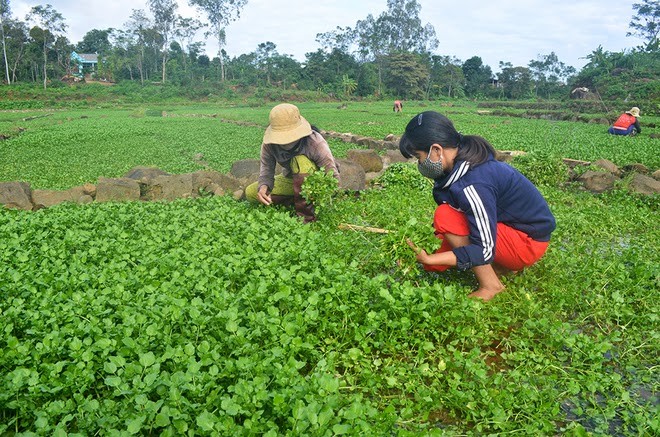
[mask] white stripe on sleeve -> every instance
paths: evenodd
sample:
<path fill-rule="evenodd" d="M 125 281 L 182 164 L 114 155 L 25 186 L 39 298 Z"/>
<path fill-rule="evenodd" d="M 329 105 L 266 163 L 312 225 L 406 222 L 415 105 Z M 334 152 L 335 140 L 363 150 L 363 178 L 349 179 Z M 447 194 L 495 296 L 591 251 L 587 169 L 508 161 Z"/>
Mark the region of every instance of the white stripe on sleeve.
<path fill-rule="evenodd" d="M 478 230 L 482 243 L 484 260 L 488 261 L 493 257 L 494 243 L 491 231 L 489 218 L 485 208 L 481 199 L 473 185 L 471 185 L 464 188 L 464 193 L 470 204 L 476 220 Z"/>

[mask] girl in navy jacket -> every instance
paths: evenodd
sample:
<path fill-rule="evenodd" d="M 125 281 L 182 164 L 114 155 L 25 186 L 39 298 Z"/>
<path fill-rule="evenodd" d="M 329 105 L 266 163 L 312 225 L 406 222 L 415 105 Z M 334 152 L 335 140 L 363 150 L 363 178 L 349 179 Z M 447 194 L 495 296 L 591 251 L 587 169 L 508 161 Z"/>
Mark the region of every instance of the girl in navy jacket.
<path fill-rule="evenodd" d="M 480 287 L 469 296 L 489 300 L 505 289 L 498 275 L 510 271 L 517 271 L 534 263 L 545 253 L 552 232 L 556 225 L 547 203 L 536 187 L 513 167 L 494 159 L 495 149 L 483 137 L 459 134 L 448 117 L 433 111 L 427 111 L 416 116 L 408 124 L 399 145 L 401 153 L 407 158 L 417 157 L 419 171 L 425 176 L 434 180 L 433 196 L 438 206 L 435 213 L 434 224 L 436 235 L 443 240 L 442 247 L 430 255 L 409 240 L 409 245 L 417 254 L 417 258 L 427 270 L 441 271 L 454 266 L 460 270 L 473 269 Z"/>

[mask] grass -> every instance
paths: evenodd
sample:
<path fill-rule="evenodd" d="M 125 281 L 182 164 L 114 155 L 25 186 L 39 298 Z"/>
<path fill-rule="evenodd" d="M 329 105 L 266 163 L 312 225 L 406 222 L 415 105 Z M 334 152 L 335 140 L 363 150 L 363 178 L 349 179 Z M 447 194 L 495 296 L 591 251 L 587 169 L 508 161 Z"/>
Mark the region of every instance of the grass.
<path fill-rule="evenodd" d="M 431 195 L 413 171 L 389 177 L 387 186 L 354 195 L 340 193 L 319 207 L 320 222 L 305 227 L 286 210 L 254 207 L 222 197 L 159 203 L 63 205 L 36 212 L 0 211 L 0 375 L 0 434 L 31 432 L 42 434 L 81 433 L 327 435 L 472 435 L 514 433 L 529 435 L 653 435 L 658 433 L 658 254 L 655 242 L 659 240 L 657 197 L 634 196 L 620 190 L 596 196 L 573 187 L 540 186 L 559 223 L 546 256 L 536 265 L 506 280 L 507 291 L 486 304 L 465 298 L 477 284 L 471 272 L 426 273 L 420 270 L 404 240 L 411 237 L 429 250 L 437 245 L 430 226 L 434 205 Z M 17 119 L 44 112 L 0 113 L 0 133 L 26 126 L 28 130 L 0 144 L 1 150 L 22 173 L 5 164 L 0 180 L 19 178 L 41 187 L 65 187 L 102 176 L 117 176 L 134 165 L 150 164 L 178 172 L 194 170 L 189 154 L 201 152 L 216 169 L 227 169 L 226 158 L 255 157 L 263 130 L 219 122 L 222 117 L 265 125 L 269 108 L 197 105 L 61 111 L 26 123 Z M 636 144 L 620 155 L 611 137 L 595 140 L 593 149 L 578 147 L 603 127 L 578 123 L 499 119 L 473 114 L 473 105 L 446 107 L 463 133 L 481 133 L 499 148 L 514 148 L 517 139 L 529 150 L 571 151 L 576 159 L 587 159 L 592 152 L 621 164 L 630 159 L 658 167 L 651 138 L 637 137 L 616 144 Z M 408 118 L 390 113 L 389 105 L 351 103 L 345 111 L 329 104 L 300 104 L 304 116 L 325 129 L 380 137 L 401 131 Z M 379 235 L 337 230 L 339 222 L 392 229 L 391 234 Z"/>

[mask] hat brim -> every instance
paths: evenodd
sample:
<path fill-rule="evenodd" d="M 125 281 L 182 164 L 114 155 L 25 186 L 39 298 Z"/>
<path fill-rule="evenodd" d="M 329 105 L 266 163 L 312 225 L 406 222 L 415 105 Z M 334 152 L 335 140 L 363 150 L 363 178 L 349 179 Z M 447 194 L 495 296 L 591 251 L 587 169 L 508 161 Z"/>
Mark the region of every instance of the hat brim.
<path fill-rule="evenodd" d="M 280 131 L 273 129 L 271 125 L 268 126 L 264 134 L 263 142 L 267 144 L 289 144 L 309 135 L 311 135 L 312 131 L 311 125 L 305 118 L 301 116 L 300 121 L 295 128 L 284 131 Z"/>

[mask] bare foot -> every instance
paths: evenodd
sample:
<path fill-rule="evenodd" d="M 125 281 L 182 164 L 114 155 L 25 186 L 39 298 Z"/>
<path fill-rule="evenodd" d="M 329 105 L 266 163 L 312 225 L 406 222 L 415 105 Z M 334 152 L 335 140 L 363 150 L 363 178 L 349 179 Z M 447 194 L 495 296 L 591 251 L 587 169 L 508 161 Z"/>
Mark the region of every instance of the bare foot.
<path fill-rule="evenodd" d="M 492 299 L 497 294 L 505 290 L 505 287 L 499 288 L 494 290 L 481 288 L 472 293 L 469 294 L 468 297 L 473 298 L 478 298 L 484 301 L 488 301 Z"/>

